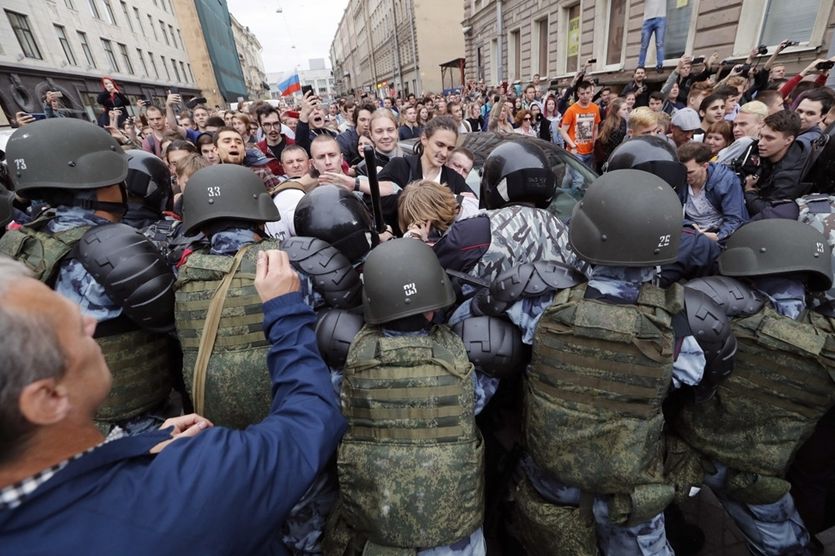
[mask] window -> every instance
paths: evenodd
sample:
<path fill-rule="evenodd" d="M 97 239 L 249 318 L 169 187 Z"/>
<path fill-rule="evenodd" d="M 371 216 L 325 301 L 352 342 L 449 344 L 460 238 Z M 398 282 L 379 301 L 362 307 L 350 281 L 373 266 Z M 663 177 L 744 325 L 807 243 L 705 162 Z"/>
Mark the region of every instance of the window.
<path fill-rule="evenodd" d="M 687 46 L 689 37 L 692 17 L 695 2 L 691 1 L 684 3 L 673 0 L 667 0 L 667 20 L 664 44 L 664 49 L 665 59 L 672 60 L 679 58 L 688 50 Z M 647 51 L 654 54 L 655 50 L 654 46 Z M 653 37 L 650 41 L 655 41 Z"/>
<path fill-rule="evenodd" d="M 142 35 L 144 35 L 144 30 L 140 15 L 138 8 L 134 7 L 133 9 L 135 17 L 137 21 L 139 30 Z"/>
<path fill-rule="evenodd" d="M 608 27 L 606 65 L 617 65 L 622 63 L 623 55 L 626 18 L 626 0 L 609 0 Z"/>
<path fill-rule="evenodd" d="M 111 25 L 116 25 L 115 14 L 114 14 L 109 0 L 103 0 L 108 21 Z"/>
<path fill-rule="evenodd" d="M 165 60 L 164 56 L 160 55 L 160 58 L 162 62 L 162 65 L 165 70 L 168 82 L 169 81 L 171 81 L 171 75 Z"/>
<path fill-rule="evenodd" d="M 166 31 L 164 22 L 161 20 L 159 20 L 159 25 L 166 44 L 166 45 L 170 46 L 170 42 L 167 34 Z"/>
<path fill-rule="evenodd" d="M 780 1 L 768 0 L 765 7 L 763 25 L 758 44 L 773 45 L 779 44 L 783 39 L 789 39 L 805 43 L 811 42 L 812 32 L 815 26 L 821 0 L 806 0 Z"/>
<path fill-rule="evenodd" d="M 114 53 L 111 41 L 107 39 L 101 38 L 101 42 L 111 71 L 118 72 L 120 71 L 119 66 Z"/>
<path fill-rule="evenodd" d="M 173 27 L 170 25 L 168 25 L 169 33 L 174 47 L 176 48 L 177 44 L 175 36 Z"/>
<path fill-rule="evenodd" d="M 68 9 L 75 10 L 72 0 L 65 0 L 65 4 Z"/>
<path fill-rule="evenodd" d="M 194 83 L 195 81 L 192 72 L 191 68 L 190 63 L 188 63 L 186 64 L 187 68 L 189 77 L 189 82 Z"/>
<path fill-rule="evenodd" d="M 143 54 L 141 49 L 137 48 L 136 51 L 143 68 L 143 75 L 146 76 L 150 77 L 150 73 L 148 72 L 148 68 Z"/>
<path fill-rule="evenodd" d="M 164 11 L 168 11 L 167 9 L 165 0 L 161 0 L 160 3 L 160 4 Z"/>
<path fill-rule="evenodd" d="M 498 39 L 493 38 L 491 42 L 490 61 L 491 81 L 495 83 L 500 80 L 500 48 Z"/>
<path fill-rule="evenodd" d="M 96 2 L 96 0 L 88 0 L 88 5 L 92 16 L 97 19 L 101 19 L 101 18 Z"/>
<path fill-rule="evenodd" d="M 185 47 L 180 30 L 181 29 L 177 29 L 177 34 L 178 36 L 181 49 L 185 49 Z"/>
<path fill-rule="evenodd" d="M 177 62 L 172 58 L 171 59 L 171 65 L 174 71 L 175 77 L 176 77 L 176 81 L 179 82 L 181 81 L 178 68 L 177 66 Z"/>
<path fill-rule="evenodd" d="M 88 41 L 86 33 L 79 31 L 77 32 L 81 46 L 82 52 L 84 53 L 88 66 L 95 67 L 95 63 Z"/>
<path fill-rule="evenodd" d="M 476 64 L 477 72 L 476 79 L 480 81 L 485 78 L 484 77 L 482 47 L 478 47 L 476 53 Z"/>
<path fill-rule="evenodd" d="M 128 7 L 125 1 L 121 1 L 120 3 L 126 20 L 131 31 L 135 33 L 135 30 L 132 22 L 130 16 L 129 12 Z"/>
<path fill-rule="evenodd" d="M 148 54 L 151 64 L 154 70 L 154 72 L 156 79 L 159 79 L 160 77 L 159 71 L 152 53 L 149 50 Z"/>
<path fill-rule="evenodd" d="M 533 22 L 533 33 L 531 47 L 531 73 L 537 73 L 544 78 L 548 73 L 548 52 L 549 44 L 548 40 L 549 22 L 547 17 Z"/>
<path fill-rule="evenodd" d="M 572 73 L 576 72 L 579 66 L 580 40 L 580 4 L 576 4 L 563 10 L 565 25 L 566 23 L 565 60 L 565 73 Z"/>
<path fill-rule="evenodd" d="M 65 28 L 59 25 L 54 25 L 58 38 L 64 52 L 67 64 L 75 66 L 77 62 L 73 51 L 66 35 Z"/>
<path fill-rule="evenodd" d="M 508 76 L 511 81 L 519 80 L 521 72 L 521 31 L 518 29 L 510 32 L 508 39 Z"/>
<path fill-rule="evenodd" d="M 181 61 L 180 60 L 179 65 L 181 70 L 182 82 L 187 82 L 186 71 L 185 64 Z"/>
<path fill-rule="evenodd" d="M 42 59 L 42 57 L 28 22 L 28 16 L 10 11 L 5 11 L 10 22 L 12 28 L 22 49 L 25 56 L 29 58 Z"/>
<path fill-rule="evenodd" d="M 126 45 L 121 43 L 117 43 L 119 47 L 120 52 L 125 63 L 126 69 L 127 67 L 127 73 L 134 75 L 134 70 L 131 63 Z"/>
<path fill-rule="evenodd" d="M 147 14 L 147 16 L 149 23 L 150 28 L 152 29 L 155 40 L 158 40 L 158 36 L 154 24 L 151 14 Z"/>

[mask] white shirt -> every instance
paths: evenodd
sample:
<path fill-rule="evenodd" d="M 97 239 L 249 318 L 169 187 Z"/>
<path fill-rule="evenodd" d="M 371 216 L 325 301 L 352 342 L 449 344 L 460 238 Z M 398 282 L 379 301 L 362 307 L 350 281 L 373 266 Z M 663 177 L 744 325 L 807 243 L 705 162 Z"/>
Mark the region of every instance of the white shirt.
<path fill-rule="evenodd" d="M 643 19 L 645 20 L 662 17 L 666 17 L 666 12 L 667 4 L 666 0 L 645 0 L 644 9 L 644 15 Z"/>
<path fill-rule="evenodd" d="M 299 202 L 305 194 L 303 191 L 295 189 L 287 189 L 278 193 L 273 199 L 275 205 L 279 212 L 281 219 L 278 221 L 266 223 L 265 230 L 270 237 L 283 241 L 296 235 L 293 221 L 295 209 Z"/>

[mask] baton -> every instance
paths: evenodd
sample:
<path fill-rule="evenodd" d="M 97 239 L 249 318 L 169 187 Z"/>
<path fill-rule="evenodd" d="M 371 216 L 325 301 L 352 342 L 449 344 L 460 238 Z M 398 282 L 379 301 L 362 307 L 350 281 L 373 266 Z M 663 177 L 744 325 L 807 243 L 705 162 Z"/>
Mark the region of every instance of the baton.
<path fill-rule="evenodd" d="M 377 173 L 375 152 L 373 146 L 366 146 L 363 152 L 368 174 L 374 224 L 375 230 L 378 234 L 386 231 L 386 226 L 382 213 L 381 198 Z"/>

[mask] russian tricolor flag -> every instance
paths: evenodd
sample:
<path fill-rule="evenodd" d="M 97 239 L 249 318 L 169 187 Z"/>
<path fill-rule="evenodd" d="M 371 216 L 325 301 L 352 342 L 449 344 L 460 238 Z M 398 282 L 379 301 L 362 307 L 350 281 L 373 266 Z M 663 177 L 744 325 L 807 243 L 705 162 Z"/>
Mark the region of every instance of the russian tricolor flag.
<path fill-rule="evenodd" d="M 298 73 L 295 73 L 288 78 L 277 85 L 281 96 L 289 96 L 296 92 L 300 92 L 301 88 L 300 79 Z"/>

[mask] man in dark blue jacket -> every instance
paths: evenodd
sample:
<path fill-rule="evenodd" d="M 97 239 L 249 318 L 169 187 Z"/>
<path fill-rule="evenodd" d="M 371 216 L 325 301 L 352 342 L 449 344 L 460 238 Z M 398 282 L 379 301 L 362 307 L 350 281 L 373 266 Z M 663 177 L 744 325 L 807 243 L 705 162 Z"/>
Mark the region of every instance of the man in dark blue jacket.
<path fill-rule="evenodd" d="M 727 166 L 717 163 L 711 163 L 711 147 L 703 143 L 689 142 L 678 148 L 679 161 L 687 168 L 687 187 L 676 190 L 685 208 L 685 219 L 710 239 L 717 241 L 723 241 L 749 219 L 741 183 L 736 174 Z"/>
<path fill-rule="evenodd" d="M 26 275 L 19 264 L 0 257 L 0 513 L 0 545 L 3 554 L 285 554 L 285 550 L 276 534 L 285 517 L 332 455 L 345 427 L 326 367 L 319 354 L 314 333 L 315 316 L 301 298 L 299 280 L 285 253 L 274 250 L 258 253 L 255 286 L 264 305 L 264 332 L 271 345 L 266 361 L 272 379 L 273 401 L 269 417 L 245 430 L 215 428 L 201 416 L 190 415 L 168 420 L 160 431 L 129 437 L 104 439 L 91 420 L 110 389 L 110 372 L 93 337 L 96 320 L 82 314 L 77 306 Z"/>

